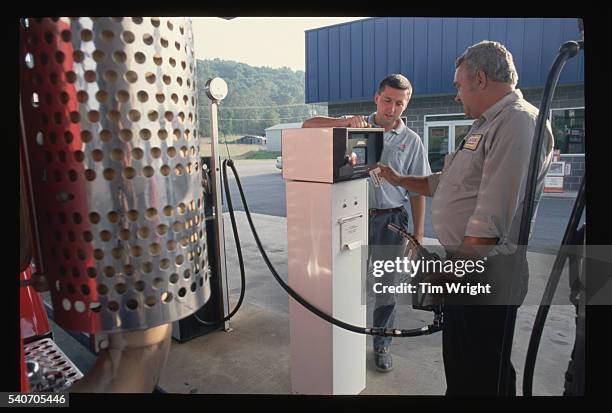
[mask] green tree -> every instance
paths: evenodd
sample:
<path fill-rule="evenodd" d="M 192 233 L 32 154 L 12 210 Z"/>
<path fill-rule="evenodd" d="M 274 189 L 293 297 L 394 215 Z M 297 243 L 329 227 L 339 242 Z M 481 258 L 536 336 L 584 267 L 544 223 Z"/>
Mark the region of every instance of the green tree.
<path fill-rule="evenodd" d="M 327 114 L 326 106 L 320 104 L 316 109 L 311 105 L 305 105 L 305 73 L 301 71 L 294 71 L 286 67 L 275 69 L 267 67 L 255 67 L 242 63 L 217 59 L 196 61 L 198 111 L 200 136 L 209 136 L 208 99 L 204 90 L 207 79 L 216 76 L 222 77 L 228 84 L 228 95 L 221 103 L 219 110 L 219 131 L 221 135 L 235 135 L 246 134 L 265 135 L 265 128 L 279 123 L 300 122 L 314 113 Z"/>

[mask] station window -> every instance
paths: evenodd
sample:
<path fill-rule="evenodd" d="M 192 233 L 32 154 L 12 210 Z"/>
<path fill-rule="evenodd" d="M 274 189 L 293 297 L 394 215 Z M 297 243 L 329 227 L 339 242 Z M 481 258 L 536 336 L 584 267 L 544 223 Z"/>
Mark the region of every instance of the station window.
<path fill-rule="evenodd" d="M 585 110 L 583 106 L 582 108 L 573 108 L 551 109 L 551 124 L 555 142 L 554 149 L 559 149 L 561 154 L 584 154 L 585 150 Z"/>

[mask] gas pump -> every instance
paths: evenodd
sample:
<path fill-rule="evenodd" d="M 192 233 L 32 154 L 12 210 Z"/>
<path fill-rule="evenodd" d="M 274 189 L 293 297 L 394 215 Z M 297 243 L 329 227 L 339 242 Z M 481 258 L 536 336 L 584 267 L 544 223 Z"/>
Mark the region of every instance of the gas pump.
<path fill-rule="evenodd" d="M 576 308 L 576 335 L 572 357 L 568 366 L 564 395 L 583 395 L 585 379 L 584 366 L 585 338 L 584 334 L 586 313 L 586 275 L 584 269 L 584 263 L 586 256 L 586 224 L 579 228 L 580 219 L 586 204 L 586 178 L 583 174 L 581 185 L 577 196 L 558 252 L 540 303 L 530 338 L 523 377 L 523 395 L 532 396 L 533 377 L 539 344 L 545 321 L 566 260 L 570 262 L 570 273 L 572 296 L 572 301 Z M 536 126 L 525 198 L 526 200 L 519 237 L 519 245 L 526 245 L 531 223 L 530 217 L 532 213 L 535 188 L 535 173 L 540 146 L 553 94 L 561 72 L 566 62 L 584 49 L 584 33 L 581 19 L 579 19 L 579 27 L 582 39 L 578 41 L 568 41 L 561 46 L 548 74 Z M 506 369 L 510 359 L 514 322 L 507 320 L 505 333 L 507 337 L 503 351 L 502 369 Z M 571 377 L 570 383 L 566 382 L 568 377 Z M 572 244 L 580 247 L 571 248 Z"/>
<path fill-rule="evenodd" d="M 580 189 L 572 210 L 567 226 L 539 307 L 530 338 L 523 377 L 523 395 L 532 396 L 533 376 L 539 343 L 547 315 L 566 260 L 570 261 L 570 278 L 575 281 L 571 286 L 574 304 L 576 308 L 576 338 L 574 348 L 565 378 L 574 376 L 571 384 L 566 383 L 565 395 L 584 395 L 584 389 L 585 313 L 586 297 L 584 265 L 586 237 L 586 225 L 578 228 L 580 219 L 586 203 L 585 180 L 583 175 Z M 522 254 L 526 254 L 533 213 L 537 174 L 542 143 L 552 98 L 561 72 L 566 62 L 577 55 L 584 46 L 584 34 L 582 18 L 578 22 L 581 37 L 580 41 L 568 41 L 561 46 L 548 74 L 537 119 L 530 158 L 524 204 L 518 241 L 518 245 L 522 250 Z M 504 326 L 504 335 L 498 380 L 498 395 L 506 385 L 504 382 L 510 363 L 516 316 L 516 308 L 513 315 L 509 311 Z M 578 245 L 583 244 L 583 248 L 569 249 L 571 244 Z M 513 294 L 511 288 L 509 294 Z"/>
<path fill-rule="evenodd" d="M 384 129 L 371 129 L 322 128 L 324 129 L 295 129 L 282 131 L 283 164 L 283 177 L 286 182 L 288 259 L 288 284 L 306 299 L 331 316 L 359 325 L 366 324 L 366 308 L 362 293 L 363 256 L 361 247 L 368 243 L 367 167 L 376 163 L 382 151 Z M 357 335 L 325 322 L 294 301 L 289 300 L 292 392 L 303 394 L 356 394 L 365 388 L 365 364 L 366 344 L 365 335 Z"/>
<path fill-rule="evenodd" d="M 211 156 L 201 157 L 202 185 L 204 216 L 209 267 L 211 275 L 211 296 L 209 301 L 201 308 L 189 316 L 174 322 L 172 336 L 181 343 L 202 335 L 219 329 L 230 330 L 229 320 L 241 305 L 245 291 L 244 268 L 241 251 L 238 251 L 242 281 L 242 286 L 240 299 L 233 312 L 230 313 L 229 306 L 227 279 L 224 224 L 223 215 L 221 159 L 219 151 L 218 130 L 218 107 L 226 96 L 228 92 L 228 86 L 222 78 L 217 77 L 208 79 L 205 85 L 205 89 L 208 99 L 208 104 L 210 124 L 211 150 Z M 238 240 L 236 231 L 233 236 Z"/>

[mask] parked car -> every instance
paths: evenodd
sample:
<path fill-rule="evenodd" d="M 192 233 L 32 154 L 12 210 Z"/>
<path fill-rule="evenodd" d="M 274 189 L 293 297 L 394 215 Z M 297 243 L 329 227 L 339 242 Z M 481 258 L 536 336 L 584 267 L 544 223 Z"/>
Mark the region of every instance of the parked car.
<path fill-rule="evenodd" d="M 280 169 L 281 171 L 282 169 L 282 156 L 278 156 L 276 159 L 276 168 Z"/>

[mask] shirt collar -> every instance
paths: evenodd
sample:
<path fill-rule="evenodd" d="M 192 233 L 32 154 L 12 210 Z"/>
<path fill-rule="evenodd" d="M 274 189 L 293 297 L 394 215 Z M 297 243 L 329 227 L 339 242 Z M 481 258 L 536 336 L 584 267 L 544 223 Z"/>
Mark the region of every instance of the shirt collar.
<path fill-rule="evenodd" d="M 388 131 L 398 135 L 403 133 L 406 126 L 400 117 L 399 122 L 399 123 L 397 127 Z M 368 116 L 368 123 L 375 127 L 382 128 L 382 127 L 376 124 L 375 121 L 375 116 L 376 112 L 373 113 Z"/>
<path fill-rule="evenodd" d="M 518 89 L 516 89 L 509 93 L 485 111 L 478 120 L 480 124 L 481 124 L 488 120 L 492 119 L 499 114 L 499 112 L 507 106 L 516 101 L 523 98 L 522 92 Z"/>

